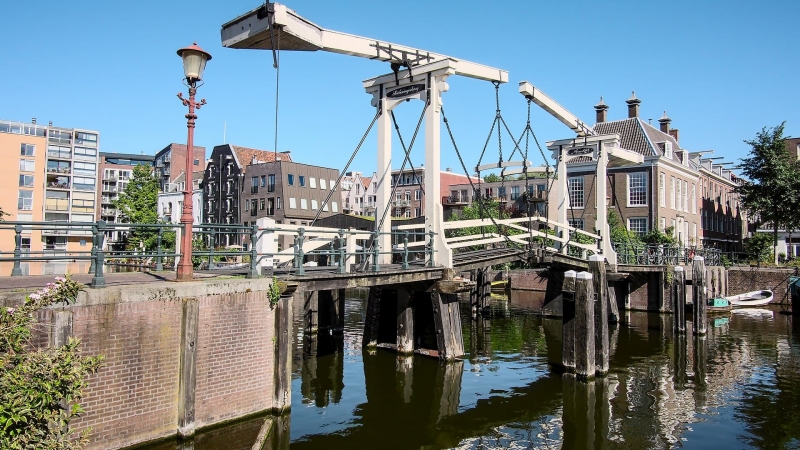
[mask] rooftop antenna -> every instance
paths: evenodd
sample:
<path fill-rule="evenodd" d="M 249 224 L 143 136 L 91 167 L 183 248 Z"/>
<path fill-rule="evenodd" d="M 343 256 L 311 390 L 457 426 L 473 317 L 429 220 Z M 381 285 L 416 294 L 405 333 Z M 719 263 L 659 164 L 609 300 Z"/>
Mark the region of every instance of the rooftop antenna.
<path fill-rule="evenodd" d="M 223 144 L 226 144 L 226 121 L 224 122 L 223 133 Z"/>

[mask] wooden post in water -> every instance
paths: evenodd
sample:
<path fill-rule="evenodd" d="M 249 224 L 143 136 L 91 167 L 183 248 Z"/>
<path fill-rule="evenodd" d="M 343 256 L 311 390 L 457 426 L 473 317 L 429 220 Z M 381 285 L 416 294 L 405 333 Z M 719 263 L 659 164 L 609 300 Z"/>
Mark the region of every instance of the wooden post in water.
<path fill-rule="evenodd" d="M 305 334 L 310 336 L 317 335 L 319 328 L 319 291 L 303 292 L 303 309 L 305 328 Z"/>
<path fill-rule="evenodd" d="M 562 365 L 565 371 L 570 372 L 575 372 L 575 340 L 576 336 L 575 323 L 575 298 L 576 272 L 571 270 L 564 273 L 564 280 L 562 290 L 562 306 L 563 310 L 562 317 Z"/>
<path fill-rule="evenodd" d="M 281 297 L 274 310 L 274 330 L 275 335 L 274 348 L 275 361 L 273 403 L 272 411 L 276 414 L 281 414 L 291 408 L 292 351 L 293 302 L 297 294 L 290 294 Z"/>
<path fill-rule="evenodd" d="M 684 334 L 686 331 L 685 309 L 686 305 L 686 276 L 684 268 L 680 266 L 676 266 L 674 269 L 674 276 L 673 285 L 671 291 L 673 295 L 674 325 L 674 331 L 679 334 Z"/>
<path fill-rule="evenodd" d="M 400 354 L 413 354 L 414 348 L 414 323 L 413 310 L 411 306 L 411 297 L 410 292 L 406 289 L 398 288 L 397 295 L 397 352 Z"/>
<path fill-rule="evenodd" d="M 181 336 L 180 363 L 180 374 L 178 390 L 178 428 L 177 433 L 180 438 L 187 438 L 193 436 L 195 431 L 195 415 L 196 361 L 199 319 L 199 303 L 196 297 L 183 300 L 182 311 Z"/>
<path fill-rule="evenodd" d="M 699 256 L 695 256 L 693 260 L 693 276 L 692 280 L 693 302 L 693 330 L 694 334 L 705 335 L 707 331 L 706 308 L 707 310 L 706 277 L 706 271 L 703 257 Z"/>
<path fill-rule="evenodd" d="M 575 371 L 577 376 L 581 378 L 591 378 L 595 376 L 596 369 L 595 364 L 596 359 L 595 350 L 595 319 L 594 315 L 595 307 L 595 299 L 594 284 L 592 274 L 588 272 L 581 272 L 576 275 L 574 302 L 575 306 Z"/>
<path fill-rule="evenodd" d="M 369 290 L 362 343 L 362 347 L 373 348 L 377 347 L 378 341 L 378 332 L 380 317 L 380 306 L 382 294 L 382 288 L 379 286 L 371 286 Z"/>
<path fill-rule="evenodd" d="M 596 300 L 594 302 L 595 359 L 596 371 L 597 375 L 602 375 L 607 373 L 609 369 L 609 310 L 608 287 L 606 275 L 606 271 L 605 258 L 601 255 L 593 255 L 589 257 L 589 272 L 592 276 Z"/>
<path fill-rule="evenodd" d="M 433 309 L 439 358 L 443 360 L 452 360 L 464 354 L 459 301 L 456 294 L 446 294 L 435 292 L 431 292 L 431 298 Z"/>

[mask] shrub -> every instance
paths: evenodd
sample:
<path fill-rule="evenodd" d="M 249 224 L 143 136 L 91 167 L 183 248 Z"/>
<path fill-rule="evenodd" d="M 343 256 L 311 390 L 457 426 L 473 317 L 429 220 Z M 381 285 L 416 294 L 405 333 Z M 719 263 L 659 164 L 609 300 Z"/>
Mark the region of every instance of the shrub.
<path fill-rule="evenodd" d="M 69 303 L 74 301 L 83 286 L 68 276 L 56 278 L 56 282 L 28 296 L 23 304 L 15 308 L 0 308 L 0 449 L 54 449 L 73 450 L 82 448 L 88 441 L 89 429 L 78 435 L 69 427 L 70 421 L 83 412 L 79 402 L 86 384 L 85 377 L 97 371 L 103 358 L 81 356 L 79 351 L 80 341 L 72 338 L 62 347 L 34 348 L 30 340 L 35 313 L 41 309 L 57 303 Z"/>

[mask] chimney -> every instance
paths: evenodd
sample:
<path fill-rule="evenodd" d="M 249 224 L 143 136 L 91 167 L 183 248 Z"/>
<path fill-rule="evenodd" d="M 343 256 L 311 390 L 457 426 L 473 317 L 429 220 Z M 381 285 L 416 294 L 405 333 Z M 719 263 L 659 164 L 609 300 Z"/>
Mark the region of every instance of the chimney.
<path fill-rule="evenodd" d="M 679 143 L 679 130 L 677 129 L 670 129 L 668 132 L 668 134 L 672 136 L 675 140 L 675 141 Z"/>
<path fill-rule="evenodd" d="M 447 169 L 446 167 L 446 172 L 452 172 L 452 168 L 448 167 Z"/>
<path fill-rule="evenodd" d="M 628 108 L 628 118 L 635 118 L 639 116 L 639 106 L 641 102 L 636 96 L 634 91 L 632 91 L 632 97 L 626 101 Z"/>
<path fill-rule="evenodd" d="M 607 110 L 610 108 L 604 102 L 602 95 L 598 104 L 594 106 L 596 113 L 596 123 L 602 123 L 607 121 Z"/>
<path fill-rule="evenodd" d="M 48 126 L 52 126 L 53 122 L 52 124 L 52 121 L 49 121 Z"/>
<path fill-rule="evenodd" d="M 31 119 L 31 123 L 35 125 L 37 123 L 37 119 L 35 117 Z"/>
<path fill-rule="evenodd" d="M 661 132 L 669 134 L 670 132 L 670 126 L 671 120 L 667 115 L 665 110 L 663 115 L 658 121 L 660 125 L 660 130 Z"/>

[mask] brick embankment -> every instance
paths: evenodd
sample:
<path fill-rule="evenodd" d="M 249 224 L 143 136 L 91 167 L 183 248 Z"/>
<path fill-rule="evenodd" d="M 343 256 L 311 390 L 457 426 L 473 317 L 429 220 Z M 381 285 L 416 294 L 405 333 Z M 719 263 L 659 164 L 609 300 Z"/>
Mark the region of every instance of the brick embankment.
<path fill-rule="evenodd" d="M 252 414 L 268 411 L 274 407 L 275 353 L 275 310 L 271 308 L 267 293 L 271 279 L 212 279 L 185 283 L 157 282 L 112 286 L 103 289 L 87 289 L 80 294 L 76 304 L 41 311 L 36 319 L 44 326 L 36 327 L 34 345 L 53 343 L 55 315 L 71 315 L 71 335 L 82 340 L 83 354 L 105 356 L 104 366 L 89 379 L 82 405 L 86 412 L 72 424 L 78 430 L 92 427 L 89 449 L 117 449 L 177 434 L 180 404 L 189 404 L 178 385 L 188 372 L 182 369 L 181 358 L 185 348 L 194 349 L 194 407 L 191 416 L 194 428 L 198 429 Z M 183 343 L 188 323 L 196 323 L 196 342 Z M 187 322 L 187 302 L 197 302 L 195 322 Z M 5 291 L 5 302 L 18 301 L 23 293 L 18 287 L 16 292 Z"/>
<path fill-rule="evenodd" d="M 732 267 L 727 270 L 727 295 L 735 295 L 758 290 L 769 290 L 773 291 L 774 298 L 773 303 L 785 302 L 788 298 L 787 293 L 789 277 L 795 275 L 800 275 L 797 268 L 779 268 L 773 267 L 767 268 L 745 267 Z"/>

